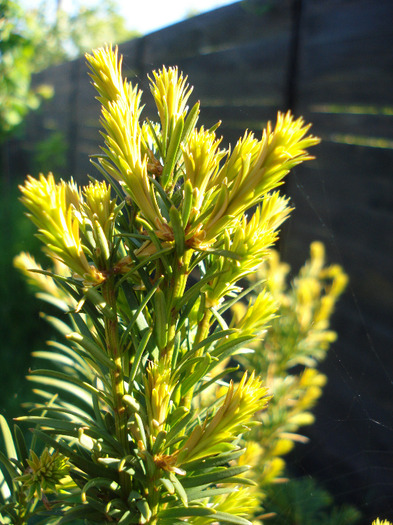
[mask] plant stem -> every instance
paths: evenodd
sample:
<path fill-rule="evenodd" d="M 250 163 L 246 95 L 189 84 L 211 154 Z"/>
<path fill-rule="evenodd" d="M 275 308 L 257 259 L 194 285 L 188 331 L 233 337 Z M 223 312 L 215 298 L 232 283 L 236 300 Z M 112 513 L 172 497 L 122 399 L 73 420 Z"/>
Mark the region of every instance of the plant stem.
<path fill-rule="evenodd" d="M 121 350 L 119 346 L 118 327 L 118 323 L 114 282 L 113 278 L 109 278 L 102 286 L 103 297 L 107 304 L 115 315 L 113 318 L 105 317 L 105 329 L 107 349 L 108 354 L 114 361 L 116 368 L 110 372 L 111 374 L 112 396 L 114 401 L 114 410 L 115 428 L 116 436 L 124 451 L 124 457 L 129 453 L 127 422 L 127 414 L 126 409 L 123 403 L 123 399 L 125 392 L 124 386 L 123 367 L 121 354 Z M 120 480 L 124 497 L 127 497 L 130 490 L 130 479 L 128 474 L 124 472 L 120 472 Z"/>
<path fill-rule="evenodd" d="M 210 321 L 212 313 L 211 313 L 210 309 L 205 309 L 203 316 L 201 320 L 198 324 L 198 327 L 194 342 L 194 346 L 198 344 L 204 339 L 208 336 L 208 334 L 210 327 Z M 197 358 L 198 357 L 203 354 L 203 349 L 200 349 L 196 354 Z"/>
<path fill-rule="evenodd" d="M 178 318 L 177 302 L 182 296 L 186 286 L 189 273 L 189 265 L 192 254 L 192 250 L 187 250 L 181 258 L 174 262 L 174 274 L 171 281 L 170 290 L 171 293 L 168 302 L 170 310 L 170 317 L 168 325 L 168 342 L 163 354 L 163 357 L 170 363 L 171 361 L 176 333 L 176 326 Z"/>
<path fill-rule="evenodd" d="M 197 332 L 193 344 L 196 345 L 200 343 L 204 339 L 208 336 L 209 331 L 210 327 L 210 321 L 212 313 L 211 313 L 210 309 L 206 309 L 203 316 L 201 320 L 198 324 Z M 182 406 L 190 409 L 192 402 L 194 394 L 195 385 L 182 399 Z M 195 357 L 200 357 L 203 353 L 203 348 L 201 348 L 196 352 Z M 190 373 L 192 373 L 194 366 L 193 368 Z"/>

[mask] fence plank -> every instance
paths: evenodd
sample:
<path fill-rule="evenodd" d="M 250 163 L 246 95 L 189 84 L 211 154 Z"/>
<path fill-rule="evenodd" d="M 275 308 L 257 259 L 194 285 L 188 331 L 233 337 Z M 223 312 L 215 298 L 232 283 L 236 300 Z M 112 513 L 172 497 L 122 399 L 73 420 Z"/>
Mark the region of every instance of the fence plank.
<path fill-rule="evenodd" d="M 357 0 L 337 0 L 326 2 L 315 0 L 303 0 L 303 13 L 301 32 L 301 46 L 298 91 L 299 98 L 298 102 L 307 105 L 310 99 L 315 102 L 342 104 L 374 104 L 379 105 L 392 104 L 393 58 L 391 50 L 393 46 L 393 34 L 391 28 L 391 22 L 393 18 L 393 3 L 389 0 Z"/>
<path fill-rule="evenodd" d="M 393 468 L 390 439 L 387 430 L 393 409 L 385 396 L 391 397 L 392 342 L 393 286 L 392 275 L 393 245 L 391 234 L 393 227 L 393 136 L 393 56 L 391 51 L 393 44 L 393 3 L 389 0 L 333 0 L 326 2 L 302 0 L 301 33 L 296 90 L 296 109 L 314 123 L 313 132 L 324 139 L 316 150 L 317 160 L 311 165 L 299 168 L 294 176 L 288 178 L 287 189 L 296 207 L 293 218 L 286 230 L 281 244 L 284 253 L 296 265 L 300 265 L 307 253 L 309 242 L 319 238 L 325 242 L 331 260 L 338 260 L 350 274 L 350 290 L 339 309 L 336 319 L 339 336 L 336 353 L 331 353 L 324 367 L 330 379 L 325 396 L 317 411 L 320 423 L 310 429 L 311 444 L 293 459 L 300 469 L 320 476 L 328 487 L 338 495 L 347 493 L 369 516 L 392 513 L 390 475 Z M 379 457 L 368 452 L 377 442 Z M 326 422 L 336 425 L 336 431 L 328 430 Z M 348 485 L 356 487 L 348 493 Z M 320 460 L 321 449 L 326 457 Z"/>

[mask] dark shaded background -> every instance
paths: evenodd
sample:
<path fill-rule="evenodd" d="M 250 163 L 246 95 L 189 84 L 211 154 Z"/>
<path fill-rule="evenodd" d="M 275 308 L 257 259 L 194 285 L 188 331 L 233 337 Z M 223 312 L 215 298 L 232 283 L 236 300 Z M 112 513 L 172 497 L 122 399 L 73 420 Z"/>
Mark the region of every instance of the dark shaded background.
<path fill-rule="evenodd" d="M 187 74 L 202 104 L 201 121 L 208 126 L 221 119 L 225 143 L 236 141 L 247 127 L 259 134 L 269 119 L 274 121 L 277 110 L 290 109 L 314 123 L 313 132 L 324 140 L 315 150 L 316 160 L 295 170 L 288 178 L 285 189 L 296 209 L 282 236 L 280 247 L 284 258 L 296 269 L 307 259 L 310 241 L 318 239 L 325 243 L 330 261 L 342 264 L 350 277 L 350 285 L 333 321 L 340 338 L 321 369 L 330 379 L 316 411 L 317 423 L 304 431 L 311 439 L 309 445 L 298 447 L 290 457 L 292 469 L 299 474 L 316 476 L 340 500 L 355 503 L 365 515 L 365 524 L 377 516 L 393 519 L 393 273 L 392 269 L 393 181 L 393 0 L 246 0 L 190 19 L 120 46 L 127 77 L 138 81 L 148 96 L 146 74 L 163 64 L 176 65 Z M 5 149 L 9 180 L 13 181 L 13 174 L 58 168 L 56 174 L 86 182 L 86 173 L 95 173 L 87 155 L 98 151 L 100 140 L 98 129 L 99 107 L 88 79 L 84 58 L 45 70 L 34 78 L 35 84 L 48 83 L 55 87 L 55 96 L 29 118 L 24 137 L 7 144 Z M 6 366 L 0 373 L 6 375 L 10 373 Z M 151 114 L 151 103 L 144 112 Z"/>

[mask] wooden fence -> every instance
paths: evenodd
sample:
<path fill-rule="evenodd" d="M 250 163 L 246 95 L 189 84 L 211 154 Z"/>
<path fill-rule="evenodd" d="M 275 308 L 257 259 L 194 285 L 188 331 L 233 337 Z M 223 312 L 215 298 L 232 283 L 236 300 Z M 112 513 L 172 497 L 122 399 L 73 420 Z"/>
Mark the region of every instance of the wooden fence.
<path fill-rule="evenodd" d="M 314 123 L 313 132 L 322 137 L 323 143 L 316 150 L 317 159 L 298 169 L 288 179 L 286 190 L 297 210 L 282 236 L 281 247 L 284 258 L 297 267 L 306 259 L 310 242 L 318 238 L 325 243 L 330 259 L 343 265 L 350 276 L 350 288 L 339 308 L 335 320 L 340 339 L 322 369 L 330 376 L 324 397 L 317 409 L 318 422 L 307 431 L 312 439 L 309 446 L 299 448 L 292 456 L 293 465 L 300 473 L 313 474 L 322 479 L 335 494 L 358 504 L 370 518 L 379 510 L 386 518 L 393 516 L 393 455 L 392 444 L 393 422 L 393 240 L 393 1 L 389 0 L 246 0 L 190 19 L 120 46 L 126 74 L 143 88 L 150 102 L 146 74 L 163 64 L 176 65 L 188 75 L 196 96 L 202 101 L 201 121 L 208 125 L 220 120 L 225 141 L 233 143 L 248 128 L 259 133 L 269 119 L 275 120 L 276 110 L 290 109 Z M 37 113 L 31 115 L 23 148 L 31 154 L 52 129 L 62 133 L 67 147 L 65 176 L 72 175 L 80 180 L 87 173 L 94 173 L 87 156 L 98 151 L 100 140 L 98 129 L 99 108 L 88 80 L 85 59 L 81 59 L 45 70 L 34 81 L 54 85 L 56 95 Z M 149 104 L 145 112 L 152 114 Z"/>

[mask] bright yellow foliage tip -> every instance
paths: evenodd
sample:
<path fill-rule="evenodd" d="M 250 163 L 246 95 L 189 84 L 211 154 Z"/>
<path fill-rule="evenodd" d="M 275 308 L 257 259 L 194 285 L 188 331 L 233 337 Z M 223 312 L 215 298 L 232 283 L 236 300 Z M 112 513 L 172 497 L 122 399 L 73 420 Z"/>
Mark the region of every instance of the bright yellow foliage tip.
<path fill-rule="evenodd" d="M 107 47 L 87 55 L 93 83 L 99 94 L 98 98 L 102 104 L 102 122 L 105 145 L 99 167 L 119 183 L 138 211 L 137 220 L 162 241 L 177 244 L 180 252 L 186 248 L 203 249 L 221 246 L 224 241 L 226 248 L 242 256 L 241 266 L 232 277 L 236 280 L 243 274 L 252 272 L 277 238 L 277 229 L 291 212 L 286 199 L 270 192 L 279 186 L 292 167 L 311 158 L 306 149 L 318 143 L 319 139 L 307 134 L 310 127 L 300 118 L 295 120 L 290 113 L 279 113 L 275 127 L 268 123 L 261 140 L 257 140 L 252 133 L 246 133 L 232 151 L 219 148 L 220 140 L 214 130 L 196 129 L 195 125 L 199 114 L 199 102 L 188 112 L 187 102 L 192 90 L 186 83 L 187 79 L 175 67 L 152 72 L 151 88 L 160 119 L 160 130 L 149 122 L 140 123 L 142 91 L 123 78 L 117 50 Z M 87 222 L 91 225 L 103 251 L 109 254 L 106 238 L 113 220 L 114 206 L 110 199 L 110 189 L 99 183 L 86 187 L 83 195 L 73 182 L 56 184 L 52 175 L 36 179 L 30 176 L 22 188 L 22 200 L 28 209 L 50 254 L 69 266 L 76 275 L 93 284 L 103 282 L 105 275 L 89 257 L 89 252 L 83 246 L 81 232 L 85 232 Z M 157 181 L 174 204 L 182 197 L 167 216 L 159 203 L 161 197 L 157 189 Z M 261 203 L 253 218 L 249 222 L 244 215 L 247 209 Z M 230 239 L 223 240 L 224 231 L 233 231 Z M 146 255 L 153 251 L 145 246 Z M 154 149 L 152 142 L 160 143 Z"/>
<path fill-rule="evenodd" d="M 158 172 L 163 189 L 174 188 L 175 182 L 182 176 L 184 199 L 180 209 L 187 245 L 213 244 L 224 228 L 234 227 L 247 209 L 261 201 L 267 193 L 281 184 L 283 178 L 293 166 L 311 158 L 306 150 L 320 141 L 307 133 L 310 126 L 305 124 L 302 118 L 295 120 L 290 113 L 279 114 L 275 128 L 269 123 L 260 141 L 251 133 L 246 134 L 238 143 L 232 152 L 217 148 L 220 142 L 214 131 L 193 129 L 199 112 L 199 104 L 195 105 L 188 115 L 187 102 L 192 90 L 186 83 L 187 79 L 175 67 L 152 72 L 151 89 L 160 118 L 162 138 L 158 159 L 148 146 L 155 134 L 154 127 L 139 122 L 141 93 L 136 86 L 121 80 L 121 60 L 117 62 L 117 49 L 105 48 L 86 56 L 92 72 L 91 77 L 100 95 L 99 99 L 103 104 L 102 116 L 107 158 L 101 160 L 102 165 L 124 188 L 138 207 L 142 216 L 156 232 L 159 238 L 172 240 L 175 236 L 158 206 L 151 180 Z M 181 175 L 175 168 L 176 164 L 185 166 Z M 176 151 L 176 159 L 171 155 Z"/>

